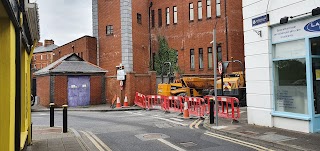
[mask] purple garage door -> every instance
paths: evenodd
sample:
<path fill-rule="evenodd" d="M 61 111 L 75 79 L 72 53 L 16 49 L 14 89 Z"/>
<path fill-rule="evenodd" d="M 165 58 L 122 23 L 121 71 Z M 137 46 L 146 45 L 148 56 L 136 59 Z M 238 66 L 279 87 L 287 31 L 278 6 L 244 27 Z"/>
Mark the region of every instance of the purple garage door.
<path fill-rule="evenodd" d="M 79 106 L 86 106 L 90 104 L 90 77 L 88 76 L 68 76 L 68 105 L 72 107 Z"/>

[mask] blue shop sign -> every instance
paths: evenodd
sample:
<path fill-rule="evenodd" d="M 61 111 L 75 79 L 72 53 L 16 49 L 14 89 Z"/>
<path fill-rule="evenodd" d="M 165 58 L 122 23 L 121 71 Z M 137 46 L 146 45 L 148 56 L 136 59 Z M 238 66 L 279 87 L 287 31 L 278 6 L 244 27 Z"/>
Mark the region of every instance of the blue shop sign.
<path fill-rule="evenodd" d="M 312 32 L 320 32 L 320 19 L 316 19 L 318 20 L 315 20 L 311 22 L 308 23 L 304 28 L 305 31 Z"/>
<path fill-rule="evenodd" d="M 252 21 L 252 26 L 261 25 L 259 24 L 267 23 L 269 20 L 269 14 L 265 14 L 267 15 L 260 16 L 256 18 L 253 18 Z"/>

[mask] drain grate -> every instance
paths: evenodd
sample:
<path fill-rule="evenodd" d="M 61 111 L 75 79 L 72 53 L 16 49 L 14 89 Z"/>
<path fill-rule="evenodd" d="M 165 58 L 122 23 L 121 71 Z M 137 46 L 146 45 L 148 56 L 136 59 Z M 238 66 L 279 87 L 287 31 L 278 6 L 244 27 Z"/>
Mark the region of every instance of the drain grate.
<path fill-rule="evenodd" d="M 188 147 L 197 146 L 195 145 L 198 145 L 193 142 L 183 142 L 179 144 L 181 144 L 181 145 L 187 148 Z"/>
<path fill-rule="evenodd" d="M 164 134 L 158 133 L 149 133 L 147 134 L 143 134 L 135 135 L 136 137 L 143 141 L 153 140 L 160 139 L 168 138 L 170 137 Z"/>

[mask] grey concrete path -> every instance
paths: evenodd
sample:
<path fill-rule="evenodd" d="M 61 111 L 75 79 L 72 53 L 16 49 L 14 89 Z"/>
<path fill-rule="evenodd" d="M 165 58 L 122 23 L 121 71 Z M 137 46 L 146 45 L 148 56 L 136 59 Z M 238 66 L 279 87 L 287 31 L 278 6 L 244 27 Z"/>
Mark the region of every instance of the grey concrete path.
<path fill-rule="evenodd" d="M 89 111 L 100 112 L 117 111 L 122 111 L 135 110 L 139 110 L 143 109 L 137 106 L 132 106 L 128 108 L 112 108 L 111 109 L 110 104 L 102 104 L 100 105 L 93 105 L 81 107 L 70 107 L 69 106 L 68 111 Z M 33 105 L 31 109 L 32 112 L 45 112 L 49 111 L 49 108 L 41 106 L 42 105 Z M 55 108 L 55 111 L 62 111 L 62 108 Z"/>
<path fill-rule="evenodd" d="M 313 134 L 298 132 L 292 131 L 271 127 L 266 127 L 247 124 L 247 114 L 245 106 L 244 108 L 241 108 L 241 118 L 239 119 L 239 123 L 235 123 L 229 119 L 219 118 L 218 127 L 215 126 L 215 124 L 209 124 L 209 118 L 205 118 L 204 127 L 213 132 L 219 134 L 224 135 L 235 138 L 240 139 L 254 143 L 262 143 L 268 146 L 277 148 L 280 150 L 291 150 L 289 151 L 298 150 L 319 150 L 320 134 L 317 133 Z"/>
<path fill-rule="evenodd" d="M 85 144 L 82 140 L 77 137 L 73 131 L 69 130 L 68 133 L 62 133 L 62 128 L 60 127 L 53 127 L 53 128 L 41 126 L 33 126 L 33 130 L 32 141 L 33 139 L 32 145 L 27 147 L 27 151 L 86 151 L 88 150 Z"/>

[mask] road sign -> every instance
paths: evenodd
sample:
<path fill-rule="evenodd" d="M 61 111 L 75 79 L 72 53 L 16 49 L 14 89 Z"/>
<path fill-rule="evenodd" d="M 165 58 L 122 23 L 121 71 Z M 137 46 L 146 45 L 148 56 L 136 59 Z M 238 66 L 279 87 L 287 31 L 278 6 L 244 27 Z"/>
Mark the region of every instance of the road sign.
<path fill-rule="evenodd" d="M 221 62 L 219 62 L 218 65 L 218 70 L 219 74 L 222 74 L 223 68 L 223 66 Z"/>

